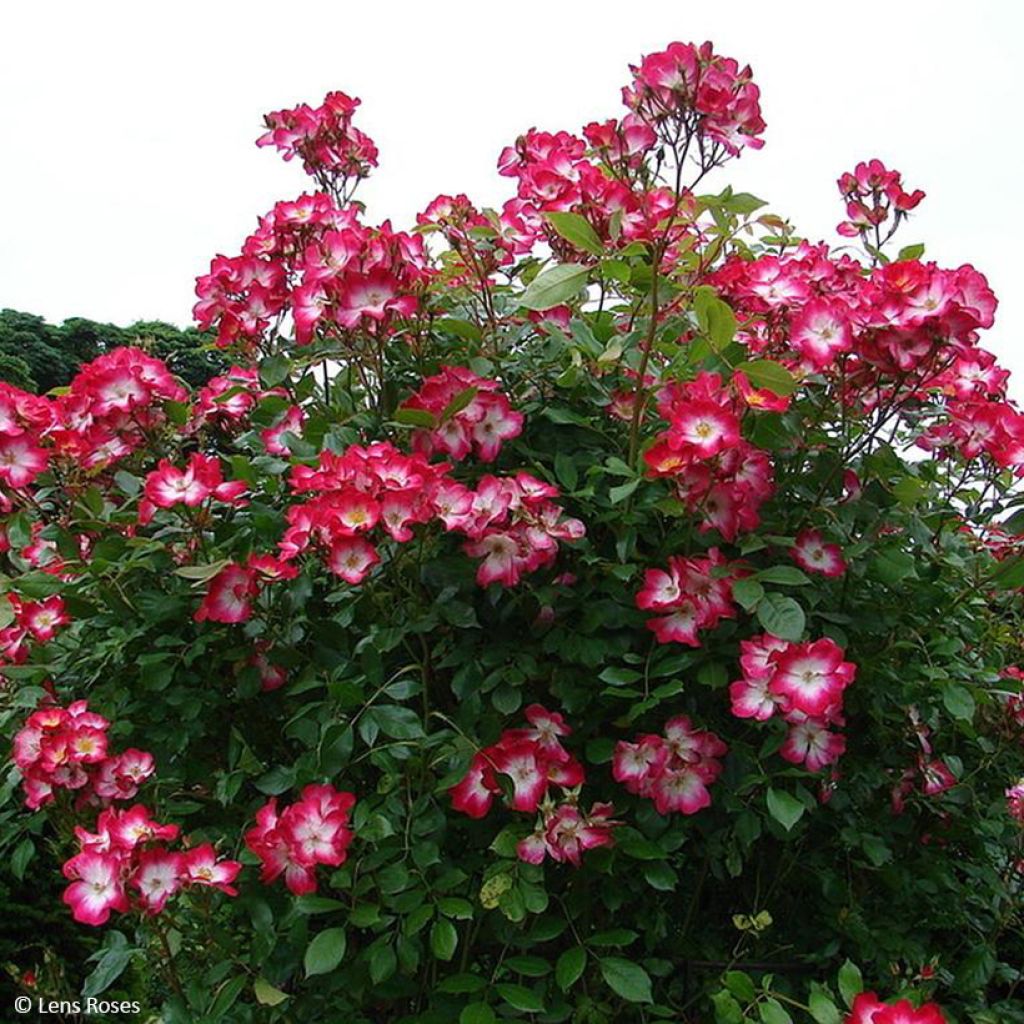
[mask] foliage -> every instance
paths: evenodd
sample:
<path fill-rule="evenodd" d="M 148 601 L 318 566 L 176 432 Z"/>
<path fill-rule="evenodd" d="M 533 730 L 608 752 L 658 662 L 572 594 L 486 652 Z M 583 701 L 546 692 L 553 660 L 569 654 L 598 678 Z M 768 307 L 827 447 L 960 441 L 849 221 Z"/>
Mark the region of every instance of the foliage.
<path fill-rule="evenodd" d="M 228 367 L 223 358 L 208 349 L 208 339 L 192 327 L 183 331 L 161 321 L 137 322 L 126 329 L 77 317 L 67 319 L 60 326 L 49 324 L 41 317 L 4 308 L 0 313 L 0 379 L 24 390 L 44 393 L 69 384 L 81 365 L 118 346 L 140 344 L 167 363 L 174 372 L 193 386 L 202 386 L 209 378 Z"/>
<path fill-rule="evenodd" d="M 875 160 L 842 177 L 843 233 L 865 252 L 809 245 L 752 194 L 697 191 L 705 176 L 760 140 L 764 127 L 750 71 L 704 47 L 675 44 L 634 67 L 625 117 L 569 134 L 526 133 L 498 161 L 518 192 L 500 212 L 476 210 L 465 196 L 438 197 L 410 233 L 366 226 L 352 192 L 376 162 L 376 148 L 352 123 L 358 101 L 341 94 L 268 116 L 263 143 L 300 158 L 319 190 L 274 207 L 236 257 L 218 256 L 198 284 L 197 318 L 237 364 L 192 390 L 138 346 L 103 351 L 54 399 L 0 391 L 0 484 L 4 506 L 3 725 L 15 744 L 0 813 L 0 840 L 16 897 L 30 872 L 65 870 L 67 913 L 101 938 L 89 961 L 8 952 L 22 987 L 58 999 L 85 992 L 138 1000 L 168 1021 L 620 1021 L 1013 1022 L 1021 1015 L 1021 862 L 1024 772 L 1021 647 L 1023 417 L 1006 397 L 1006 375 L 977 343 L 996 301 L 973 267 L 946 270 L 885 247 L 921 197 Z"/>

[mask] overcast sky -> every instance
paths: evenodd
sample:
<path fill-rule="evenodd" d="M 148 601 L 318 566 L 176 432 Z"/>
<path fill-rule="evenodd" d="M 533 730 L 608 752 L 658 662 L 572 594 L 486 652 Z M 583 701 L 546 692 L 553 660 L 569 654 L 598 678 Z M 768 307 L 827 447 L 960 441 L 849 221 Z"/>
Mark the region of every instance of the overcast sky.
<path fill-rule="evenodd" d="M 715 42 L 717 51 L 752 64 L 768 126 L 765 148 L 731 163 L 723 178 L 766 199 L 808 237 L 840 243 L 833 229 L 842 216 L 834 179 L 858 160 L 875 156 L 904 172 L 904 184 L 929 194 L 901 236 L 904 244 L 922 241 L 940 265 L 971 263 L 986 274 L 1002 301 L 995 326 L 984 343 L 1024 381 L 1024 293 L 1017 233 L 1024 211 L 1020 138 L 1024 95 L 1020 48 L 1024 6 L 1015 0 L 962 2 L 774 0 L 676 0 L 670 3 L 561 0 L 389 3 L 178 0 L 168 3 L 52 2 L 5 4 L 0 15 L 0 121 L 3 125 L 0 200 L 0 304 L 59 320 L 74 315 L 123 324 L 142 318 L 189 324 L 194 280 L 216 252 L 234 254 L 261 212 L 307 188 L 301 168 L 253 145 L 264 112 L 304 101 L 317 104 L 329 89 L 340 88 L 364 100 L 356 123 L 378 142 L 382 165 L 361 192 L 371 218 L 406 226 L 437 193 L 465 192 L 482 206 L 502 203 L 512 184 L 494 171 L 499 149 L 528 127 L 575 130 L 589 120 L 621 115 L 620 88 L 628 79 L 627 63 L 674 40 Z"/>

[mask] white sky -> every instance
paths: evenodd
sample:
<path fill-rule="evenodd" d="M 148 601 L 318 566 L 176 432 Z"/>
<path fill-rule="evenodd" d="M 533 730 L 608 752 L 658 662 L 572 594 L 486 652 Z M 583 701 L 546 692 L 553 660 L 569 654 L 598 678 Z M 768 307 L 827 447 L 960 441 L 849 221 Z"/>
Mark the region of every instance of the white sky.
<path fill-rule="evenodd" d="M 500 148 L 528 127 L 577 130 L 584 122 L 622 114 L 618 89 L 628 81 L 627 63 L 674 40 L 715 42 L 717 51 L 753 65 L 768 125 L 765 148 L 733 162 L 724 174 L 733 184 L 767 199 L 809 237 L 840 241 L 833 231 L 842 214 L 834 179 L 860 159 L 877 156 L 929 194 L 901 237 L 904 244 L 926 241 L 929 256 L 948 266 L 971 261 L 988 276 L 1002 303 L 986 343 L 1020 377 L 1014 393 L 1024 394 L 1024 300 L 1018 233 L 1024 210 L 1020 138 L 1024 92 L 1020 47 L 1024 5 L 1015 1 L 825 0 L 628 0 L 554 0 L 398 2 L 182 0 L 164 4 L 55 0 L 2 5 L 0 81 L 0 304 L 57 320 L 74 315 L 123 324 L 142 318 L 189 324 L 194 280 L 215 252 L 235 253 L 259 214 L 308 187 L 301 168 L 253 145 L 264 112 L 304 101 L 316 104 L 334 87 L 364 99 L 357 123 L 378 142 L 382 164 L 361 193 L 371 219 L 407 226 L 435 194 L 465 192 L 481 206 L 502 203 L 513 185 L 494 170 Z"/>

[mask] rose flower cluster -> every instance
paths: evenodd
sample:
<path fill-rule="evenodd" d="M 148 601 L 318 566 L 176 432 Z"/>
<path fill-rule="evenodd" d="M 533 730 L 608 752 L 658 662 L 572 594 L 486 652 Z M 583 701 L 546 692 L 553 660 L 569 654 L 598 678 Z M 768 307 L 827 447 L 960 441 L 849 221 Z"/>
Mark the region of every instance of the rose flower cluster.
<path fill-rule="evenodd" d="M 734 541 L 740 533 L 757 529 L 760 505 L 773 493 L 773 470 L 767 454 L 740 436 L 740 416 L 747 403 L 724 386 L 720 374 L 701 372 L 692 381 L 668 383 L 656 393 L 658 413 L 670 424 L 643 456 L 651 476 L 670 479 L 688 510 L 700 518 L 701 533 L 716 529 L 728 541 Z"/>
<path fill-rule="evenodd" d="M 314 546 L 324 553 L 329 570 L 353 586 L 362 582 L 380 559 L 376 546 L 367 538 L 378 525 L 398 544 L 413 539 L 413 526 L 438 519 L 447 531 L 462 532 L 468 539 L 463 550 L 482 561 L 476 575 L 481 586 L 496 582 L 513 587 L 525 573 L 534 571 L 556 558 L 559 540 L 575 540 L 584 534 L 580 521 L 563 517 L 561 508 L 553 502 L 559 490 L 523 472 L 511 477 L 484 476 L 474 490 L 451 479 L 445 464 L 430 464 L 422 454 L 405 455 L 385 441 L 366 446 L 351 445 L 341 456 L 324 450 L 316 467 L 294 466 L 290 479 L 293 492 L 315 494 L 312 498 L 287 509 L 288 526 L 280 544 L 281 557 L 289 561 Z"/>
<path fill-rule="evenodd" d="M 498 742 L 475 753 L 464 779 L 451 788 L 452 807 L 474 818 L 484 818 L 502 791 L 498 776 L 505 776 L 511 783 L 510 807 L 514 810 L 538 815 L 535 831 L 517 844 L 517 855 L 525 861 L 539 865 L 546 857 L 579 866 L 583 852 L 592 848 L 611 845 L 613 841 L 613 808 L 607 804 L 595 804 L 587 814 L 578 807 L 578 794 L 585 780 L 584 767 L 562 746 L 560 739 L 572 733 L 561 715 L 534 704 L 524 709 L 528 727 L 504 730 Z M 558 787 L 562 792 L 558 800 L 551 796 L 551 787 Z"/>
<path fill-rule="evenodd" d="M 54 801 L 56 790 L 67 790 L 77 793 L 77 806 L 106 804 L 111 801 L 133 799 L 140 785 L 154 773 L 154 759 L 150 753 L 130 748 L 116 755 L 109 751 L 107 731 L 111 723 L 103 716 L 88 710 L 87 701 L 79 700 L 64 708 L 56 705 L 42 708 L 32 713 L 14 738 L 13 759 L 21 774 L 26 806 L 34 810 Z"/>
<path fill-rule="evenodd" d="M 716 781 L 722 770 L 721 758 L 727 753 L 727 745 L 711 731 L 695 729 L 689 717 L 677 716 L 666 722 L 663 735 L 648 734 L 638 737 L 635 742 L 619 741 L 616 746 L 613 757 L 613 777 L 631 793 L 653 800 L 659 814 L 666 815 L 675 812 L 691 815 L 710 805 L 711 797 L 708 787 Z"/>
<path fill-rule="evenodd" d="M 412 438 L 413 449 L 429 456 L 439 453 L 460 462 L 472 452 L 481 462 L 494 462 L 504 442 L 518 436 L 522 430 L 524 419 L 522 414 L 512 409 L 506 396 L 499 391 L 499 381 L 482 378 L 463 367 L 443 366 L 439 374 L 425 378 L 419 390 L 403 404 L 402 409 L 414 409 L 430 415 L 436 423 L 434 427 L 415 431 Z"/>
<path fill-rule="evenodd" d="M 701 647 L 698 631 L 714 629 L 722 619 L 735 617 L 736 607 L 732 598 L 732 582 L 729 576 L 720 574 L 728 569 L 728 564 L 718 548 L 711 548 L 705 557 L 670 556 L 667 569 L 650 569 L 645 571 L 644 585 L 635 598 L 636 606 L 641 610 L 668 613 L 647 621 L 647 628 L 653 632 L 659 643 L 678 642 L 694 647 Z"/>
<path fill-rule="evenodd" d="M 91 925 L 105 924 L 112 910 L 126 912 L 136 907 L 148 914 L 159 913 L 171 897 L 183 887 L 196 885 L 214 887 L 231 896 L 238 894 L 231 884 L 241 870 L 240 862 L 218 858 L 214 847 L 207 843 L 182 851 L 171 850 L 162 844 L 176 840 L 180 831 L 176 825 L 164 825 L 152 820 L 145 805 L 138 804 L 126 810 L 108 809 L 100 814 L 94 834 L 76 825 L 79 852 L 62 866 L 65 877 L 72 880 L 63 897 L 77 921 Z"/>
<path fill-rule="evenodd" d="M 810 771 L 817 771 L 839 759 L 846 747 L 845 737 L 832 731 L 829 726 L 844 724 L 842 713 L 843 693 L 856 676 L 856 665 L 844 660 L 844 651 L 828 637 L 805 643 L 792 643 L 766 633 L 742 642 L 740 663 L 744 678 L 729 685 L 732 713 L 738 717 L 765 721 L 779 713 L 789 726 L 787 738 L 779 752 L 784 759 L 794 764 L 803 764 Z"/>
<path fill-rule="evenodd" d="M 357 801 L 353 793 L 340 791 L 329 785 L 310 784 L 303 789 L 299 800 L 279 811 L 276 798 L 271 798 L 256 814 L 256 825 L 245 833 L 245 845 L 262 861 L 261 880 L 269 884 L 282 875 L 290 892 L 297 895 L 312 893 L 317 890 L 316 869 L 318 865 L 339 866 L 345 861 L 353 835 L 349 825 L 349 813 Z"/>
<path fill-rule="evenodd" d="M 645 56 L 638 66 L 630 66 L 635 80 L 623 90 L 623 102 L 657 130 L 660 139 L 669 145 L 680 144 L 680 126 L 688 130 L 683 140 L 696 136 L 709 146 L 718 145 L 731 155 L 736 155 L 744 148 L 761 149 L 765 124 L 761 116 L 759 88 L 753 82 L 750 66 L 741 68 L 735 60 L 715 54 L 710 41 L 700 45 L 675 42 L 662 51 Z"/>
<path fill-rule="evenodd" d="M 846 172 L 838 180 L 839 190 L 847 204 L 847 219 L 836 228 L 841 235 L 850 237 L 876 230 L 893 215 L 894 221 L 889 230 L 890 235 L 894 232 L 900 221 L 925 198 L 925 193 L 919 189 L 910 194 L 903 189 L 900 172 L 888 170 L 879 159 L 858 163 L 853 172 Z"/>

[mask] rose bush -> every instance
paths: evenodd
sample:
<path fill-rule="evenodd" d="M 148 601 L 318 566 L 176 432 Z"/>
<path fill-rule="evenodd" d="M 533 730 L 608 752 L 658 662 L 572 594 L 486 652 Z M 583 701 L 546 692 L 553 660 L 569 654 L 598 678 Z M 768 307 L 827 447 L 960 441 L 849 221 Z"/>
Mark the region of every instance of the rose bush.
<path fill-rule="evenodd" d="M 236 256 L 217 256 L 197 286 L 196 316 L 235 364 L 195 391 L 141 348 L 118 348 L 93 361 L 59 394 L 0 390 L 0 500 L 3 509 L 2 718 L 12 745 L 0 826 L 12 894 L 31 884 L 95 938 L 88 963 L 53 954 L 46 935 L 27 934 L 8 971 L 30 993 L 136 998 L 165 1021 L 636 1021 L 998 1022 L 1021 1020 L 1024 726 L 1021 636 L 1024 421 L 979 333 L 992 325 L 997 302 L 980 271 L 925 262 L 923 245 L 890 246 L 922 195 L 875 159 L 841 176 L 843 244 L 811 244 L 750 193 L 699 191 L 706 176 L 761 141 L 765 127 L 750 70 L 702 46 L 674 44 L 633 66 L 623 116 L 570 132 L 526 131 L 498 160 L 515 194 L 500 211 L 476 209 L 466 196 L 438 196 L 409 231 L 368 224 L 354 193 L 379 154 L 354 123 L 358 102 L 343 94 L 269 115 L 260 142 L 302 162 L 316 189 L 267 213 Z"/>

